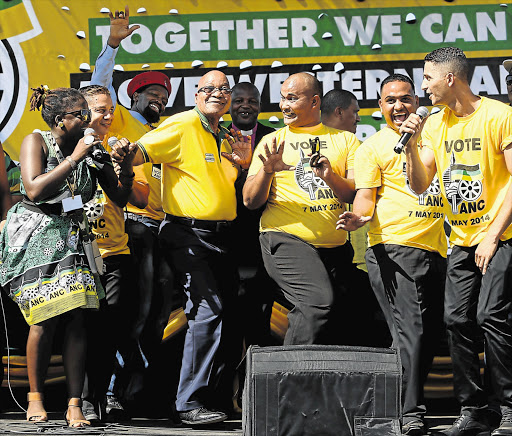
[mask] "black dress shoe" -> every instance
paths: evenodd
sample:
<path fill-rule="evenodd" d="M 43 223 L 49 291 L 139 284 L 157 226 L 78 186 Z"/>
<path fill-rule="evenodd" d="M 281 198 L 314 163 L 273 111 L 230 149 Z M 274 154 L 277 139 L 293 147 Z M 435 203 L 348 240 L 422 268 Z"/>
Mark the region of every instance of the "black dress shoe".
<path fill-rule="evenodd" d="M 203 407 L 197 408 L 190 411 L 183 412 L 179 412 L 179 416 L 182 422 L 182 423 L 190 425 L 200 425 L 207 424 L 216 423 L 224 421 L 228 418 L 226 414 L 222 412 L 216 411 L 211 411 Z"/>
<path fill-rule="evenodd" d="M 512 436 L 512 408 L 502 406 L 501 411 L 502 409 L 502 418 L 499 427 L 494 430 L 491 434 L 493 436 Z"/>
<path fill-rule="evenodd" d="M 455 421 L 451 427 L 445 430 L 438 432 L 438 434 L 448 436 L 490 436 L 490 429 L 485 414 L 481 411 L 467 409 L 463 409 L 460 416 Z"/>

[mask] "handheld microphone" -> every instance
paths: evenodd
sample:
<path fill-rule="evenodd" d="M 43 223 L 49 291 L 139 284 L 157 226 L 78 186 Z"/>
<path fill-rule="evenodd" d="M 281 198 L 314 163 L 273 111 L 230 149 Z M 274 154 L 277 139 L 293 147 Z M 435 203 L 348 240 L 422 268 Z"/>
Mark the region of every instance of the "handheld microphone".
<path fill-rule="evenodd" d="M 394 148 L 395 153 L 400 154 L 405 146 L 408 142 L 412 136 L 413 134 L 408 132 L 404 132 L 406 133 L 403 133 L 400 139 Z M 427 108 L 422 106 L 417 109 L 416 113 L 421 119 L 422 120 L 429 116 L 429 112 Z"/>
<path fill-rule="evenodd" d="M 85 130 L 84 135 L 85 139 L 84 140 L 85 144 L 88 145 L 92 144 L 95 140 L 94 136 L 96 133 L 94 129 L 90 127 L 89 127 Z M 101 149 L 96 146 L 93 146 L 91 154 L 94 159 L 97 160 L 101 160 L 103 153 Z"/>
<path fill-rule="evenodd" d="M 108 142 L 109 147 L 111 148 L 118 142 L 118 138 L 114 136 L 110 137 L 109 137 L 107 142 Z"/>

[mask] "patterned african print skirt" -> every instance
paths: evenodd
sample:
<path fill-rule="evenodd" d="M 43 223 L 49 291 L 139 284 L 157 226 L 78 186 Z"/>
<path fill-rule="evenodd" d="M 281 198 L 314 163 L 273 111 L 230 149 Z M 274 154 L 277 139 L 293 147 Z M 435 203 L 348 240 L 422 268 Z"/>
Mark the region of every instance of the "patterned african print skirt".
<path fill-rule="evenodd" d="M 0 236 L 0 285 L 18 305 L 28 324 L 36 324 L 76 308 L 87 308 L 98 309 L 99 299 L 105 296 L 99 280 L 90 271 L 79 236 L 77 220 L 70 217 L 38 213 L 25 208 L 22 203 L 18 203 L 9 211 L 6 223 Z"/>

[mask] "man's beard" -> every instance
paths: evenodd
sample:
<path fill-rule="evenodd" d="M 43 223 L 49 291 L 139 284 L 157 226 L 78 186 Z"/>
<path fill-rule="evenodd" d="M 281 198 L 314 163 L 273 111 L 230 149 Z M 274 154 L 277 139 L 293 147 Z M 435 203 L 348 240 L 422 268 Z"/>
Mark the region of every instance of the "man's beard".
<path fill-rule="evenodd" d="M 142 114 L 146 120 L 150 123 L 154 123 L 158 122 L 160 118 L 160 114 L 151 109 L 148 105 L 144 110 Z"/>

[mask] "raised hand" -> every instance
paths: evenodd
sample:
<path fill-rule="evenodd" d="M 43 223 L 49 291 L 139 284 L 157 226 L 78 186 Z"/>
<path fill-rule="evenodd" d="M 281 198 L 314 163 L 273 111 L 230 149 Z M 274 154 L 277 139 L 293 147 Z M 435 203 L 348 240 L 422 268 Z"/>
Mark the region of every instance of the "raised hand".
<path fill-rule="evenodd" d="M 283 140 L 277 148 L 277 138 L 273 136 L 271 149 L 269 149 L 268 145 L 264 144 L 265 157 L 261 154 L 257 155 L 263 163 L 263 171 L 268 174 L 270 174 L 281 171 L 286 170 L 295 170 L 295 166 L 286 165 L 283 161 L 283 156 L 285 141 Z"/>
<path fill-rule="evenodd" d="M 136 153 L 137 147 L 136 143 L 131 143 L 125 138 L 123 138 L 118 141 L 112 146 L 112 150 L 110 154 L 113 162 L 119 164 L 121 167 L 132 164 L 134 157 Z"/>
<path fill-rule="evenodd" d="M 129 36 L 136 30 L 141 27 L 138 25 L 134 25 L 131 27 L 129 27 L 129 9 L 127 5 L 124 12 L 116 10 L 115 13 L 109 12 L 110 22 L 110 33 L 108 41 L 109 45 L 114 48 L 118 47 L 122 40 Z"/>
<path fill-rule="evenodd" d="M 323 181 L 333 174 L 332 168 L 330 162 L 327 157 L 324 156 L 319 153 L 316 153 L 310 157 L 310 165 L 315 176 L 320 177 Z"/>
<path fill-rule="evenodd" d="M 138 147 L 136 143 L 130 143 L 128 139 L 122 137 L 118 142 L 123 148 L 127 153 L 124 158 L 122 162 L 118 163 L 121 169 L 129 170 L 131 173 L 133 166 L 133 160 L 135 156 Z"/>
<path fill-rule="evenodd" d="M 225 136 L 230 145 L 232 149 L 232 153 L 221 152 L 221 155 L 228 160 L 234 164 L 238 165 L 244 169 L 248 169 L 250 165 L 252 158 L 251 136 L 244 137 L 240 131 L 235 132 L 232 128 L 231 130 L 232 137 L 226 134 Z"/>

